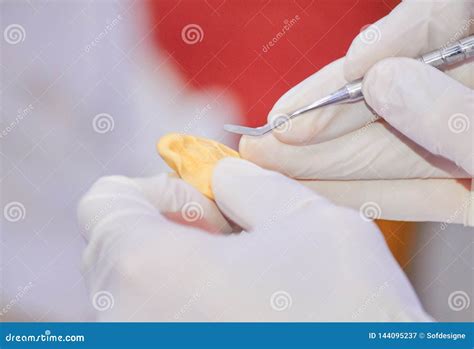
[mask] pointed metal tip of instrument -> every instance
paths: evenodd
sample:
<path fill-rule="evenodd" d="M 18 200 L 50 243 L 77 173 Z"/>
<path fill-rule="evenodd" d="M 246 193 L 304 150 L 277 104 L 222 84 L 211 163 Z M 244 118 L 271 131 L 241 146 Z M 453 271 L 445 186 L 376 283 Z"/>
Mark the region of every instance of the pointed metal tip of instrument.
<path fill-rule="evenodd" d="M 237 125 L 230 124 L 226 124 L 225 126 L 224 124 L 224 130 L 225 130 L 232 133 L 243 135 L 256 136 L 260 136 L 272 130 L 272 126 L 269 124 L 260 127 L 254 128 Z"/>
<path fill-rule="evenodd" d="M 224 130 L 229 132 L 238 134 L 242 134 L 241 132 L 243 127 L 238 125 L 230 124 L 225 124 L 223 128 L 224 128 Z"/>

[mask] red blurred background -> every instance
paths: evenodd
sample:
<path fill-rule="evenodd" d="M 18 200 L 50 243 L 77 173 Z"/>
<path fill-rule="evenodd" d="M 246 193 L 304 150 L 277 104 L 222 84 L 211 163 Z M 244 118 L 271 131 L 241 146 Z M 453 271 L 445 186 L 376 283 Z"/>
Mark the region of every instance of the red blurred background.
<path fill-rule="evenodd" d="M 256 126 L 266 122 L 266 117 L 273 105 L 283 93 L 302 80 L 337 58 L 344 56 L 352 40 L 365 25 L 372 23 L 389 13 L 400 1 L 394 0 L 268 0 L 263 1 L 251 0 L 187 0 L 178 2 L 174 0 L 150 1 L 149 6 L 155 41 L 159 46 L 173 56 L 177 67 L 190 88 L 199 88 L 218 86 L 238 100 L 247 125 Z M 199 25 L 203 32 L 202 42 L 189 46 L 181 37 L 182 28 L 191 23 Z M 292 18 L 295 22 L 274 45 L 264 52 L 263 46 L 273 39 Z"/>

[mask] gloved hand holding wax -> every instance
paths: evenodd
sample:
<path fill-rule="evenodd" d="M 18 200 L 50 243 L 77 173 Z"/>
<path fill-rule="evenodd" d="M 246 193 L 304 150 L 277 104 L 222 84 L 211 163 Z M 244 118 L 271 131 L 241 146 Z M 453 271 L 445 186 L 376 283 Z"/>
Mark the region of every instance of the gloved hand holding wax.
<path fill-rule="evenodd" d="M 388 249 L 384 239 L 374 223 L 362 220 L 357 211 L 336 206 L 298 183 L 276 172 L 264 170 L 245 160 L 229 158 L 219 161 L 213 171 L 212 190 L 217 205 L 183 180 L 163 174 L 152 178 L 106 177 L 98 181 L 80 202 L 79 219 L 87 232 L 88 246 L 84 255 L 84 273 L 93 294 L 101 290 L 108 290 L 115 298 L 114 307 L 97 315 L 104 321 L 415 321 L 431 321 L 430 317 L 423 310 L 410 284 Z M 246 231 L 239 234 L 221 235 L 232 231 L 223 214 Z"/>

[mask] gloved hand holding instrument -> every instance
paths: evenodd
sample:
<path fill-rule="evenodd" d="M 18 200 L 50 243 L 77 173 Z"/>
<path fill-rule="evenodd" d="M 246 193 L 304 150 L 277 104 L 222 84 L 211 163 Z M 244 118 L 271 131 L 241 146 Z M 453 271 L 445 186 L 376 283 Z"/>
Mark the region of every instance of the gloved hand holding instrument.
<path fill-rule="evenodd" d="M 472 48 L 473 19 L 474 2 L 470 1 L 405 1 L 384 18 L 364 30 L 353 42 L 346 57 L 330 64 L 289 91 L 275 105 L 268 117 L 269 123 L 275 125 L 281 117 L 321 99 L 349 82 L 363 77 L 362 90 L 366 101 L 326 106 L 312 110 L 290 120 L 268 134 L 258 137 L 243 136 L 240 145 L 241 156 L 266 168 L 276 170 L 298 180 L 337 203 L 359 208 L 368 202 L 378 206 L 376 218 L 416 221 L 442 221 L 474 225 L 474 207 L 472 203 L 473 148 L 474 78 Z M 442 72 L 429 65 L 407 57 L 417 57 L 440 48 L 435 54 L 423 56 L 425 62 L 455 63 L 444 67 Z M 384 119 L 377 119 L 374 113 Z"/>

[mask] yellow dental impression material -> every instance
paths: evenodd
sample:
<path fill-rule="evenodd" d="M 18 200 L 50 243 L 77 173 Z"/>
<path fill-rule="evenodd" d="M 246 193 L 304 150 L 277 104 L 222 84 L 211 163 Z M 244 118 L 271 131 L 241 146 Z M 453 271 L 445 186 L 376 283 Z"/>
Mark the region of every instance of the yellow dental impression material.
<path fill-rule="evenodd" d="M 226 157 L 240 157 L 236 151 L 224 145 L 212 140 L 186 135 L 172 133 L 164 136 L 160 139 L 157 145 L 158 152 L 167 164 L 184 180 L 193 186 L 206 196 L 212 199 L 214 198 L 211 187 L 212 172 L 218 161 Z"/>

